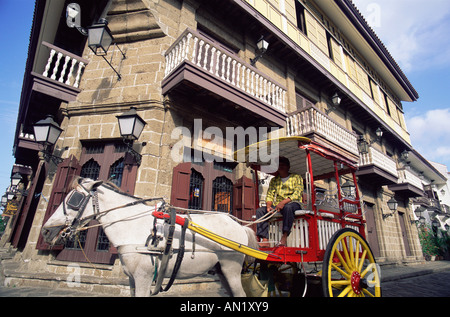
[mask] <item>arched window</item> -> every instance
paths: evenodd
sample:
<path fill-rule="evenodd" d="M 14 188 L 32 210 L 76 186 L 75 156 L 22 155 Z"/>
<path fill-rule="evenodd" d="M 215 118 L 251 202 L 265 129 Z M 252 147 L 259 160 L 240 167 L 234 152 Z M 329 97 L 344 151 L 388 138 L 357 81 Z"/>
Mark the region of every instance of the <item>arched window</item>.
<path fill-rule="evenodd" d="M 111 165 L 109 173 L 109 180 L 115 184 L 116 186 L 121 187 L 124 168 L 124 159 L 122 158 L 118 160 L 112 165 Z"/>
<path fill-rule="evenodd" d="M 83 178 L 89 178 L 95 180 L 97 180 L 99 176 L 100 172 L 100 166 L 95 160 L 91 159 L 82 166 L 81 174 L 79 175 Z"/>
<path fill-rule="evenodd" d="M 190 186 L 189 193 L 190 195 L 188 208 L 198 210 L 202 209 L 203 194 L 204 178 L 201 173 L 198 172 L 193 169 L 190 171 L 192 171 L 190 177 Z"/>
<path fill-rule="evenodd" d="M 213 182 L 212 189 L 212 209 L 216 211 L 232 213 L 232 209 L 233 184 L 233 182 L 224 176 L 216 178 Z"/>

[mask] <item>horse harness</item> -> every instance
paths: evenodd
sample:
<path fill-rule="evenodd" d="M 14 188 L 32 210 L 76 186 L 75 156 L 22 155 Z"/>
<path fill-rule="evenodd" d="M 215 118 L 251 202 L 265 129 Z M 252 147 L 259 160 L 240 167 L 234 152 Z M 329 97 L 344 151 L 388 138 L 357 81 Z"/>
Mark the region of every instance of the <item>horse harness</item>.
<path fill-rule="evenodd" d="M 182 227 L 179 247 L 175 264 L 169 281 L 163 290 L 161 286 L 167 270 L 169 260 L 174 252 L 173 247 L 173 240 L 175 229 L 176 209 L 170 208 L 170 218 L 163 221 L 168 224 L 169 228 L 165 246 L 163 247 L 158 247 L 159 242 L 163 240 L 163 236 L 159 232 L 156 217 L 154 223 L 151 233 L 147 239 L 145 245 L 141 246 L 132 245 L 128 246 L 119 246 L 119 253 L 139 253 L 153 255 L 157 258 L 161 257 L 159 268 L 155 262 L 155 274 L 154 281 L 156 281 L 155 288 L 151 295 L 153 296 L 162 291 L 167 292 L 173 284 L 175 280 L 185 253 L 185 238 L 188 221 Z M 88 195 L 74 190 L 67 200 L 67 204 L 63 199 L 63 211 L 66 218 L 66 227 L 61 234 L 62 238 L 67 238 L 82 227 L 89 221 L 114 210 L 125 208 L 148 202 L 161 200 L 164 203 L 158 208 L 162 209 L 165 208 L 164 198 L 158 198 L 142 199 L 103 211 L 100 211 L 98 199 L 98 193 L 96 188 L 89 190 L 80 183 L 79 184 Z M 92 216 L 82 217 L 88 203 L 91 198 L 94 212 Z M 72 209 L 77 211 L 77 214 L 70 224 L 66 207 L 66 205 Z M 109 189 L 126 196 L 137 198 L 120 191 L 106 184 L 101 184 Z"/>

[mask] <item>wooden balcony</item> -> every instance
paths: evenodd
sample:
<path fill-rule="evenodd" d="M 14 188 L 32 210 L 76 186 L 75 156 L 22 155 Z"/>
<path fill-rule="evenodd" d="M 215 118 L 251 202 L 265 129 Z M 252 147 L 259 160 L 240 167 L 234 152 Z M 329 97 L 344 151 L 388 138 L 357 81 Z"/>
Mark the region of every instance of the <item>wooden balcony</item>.
<path fill-rule="evenodd" d="M 360 155 L 359 164 L 359 169 L 357 173 L 357 176 L 369 183 L 373 184 L 377 186 L 397 184 L 399 175 L 398 176 L 397 166 L 396 162 L 381 152 L 372 147 L 369 148 L 369 153 Z"/>
<path fill-rule="evenodd" d="M 315 107 L 316 106 L 310 106 L 290 114 L 287 119 L 286 130 L 287 136 L 302 136 L 307 137 L 330 148 L 357 164 L 359 155 L 357 144 L 357 136 L 353 133 L 334 121 Z"/>
<path fill-rule="evenodd" d="M 33 77 L 33 88 L 31 89 L 67 102 L 74 101 L 80 91 L 79 86 L 83 72 L 89 61 L 82 58 L 44 41 L 42 44 L 48 50 L 46 62 L 37 60 L 37 65 L 31 73 Z"/>
<path fill-rule="evenodd" d="M 425 192 L 424 191 L 422 182 L 419 177 L 415 175 L 410 171 L 406 169 L 399 169 L 398 172 L 399 176 L 398 183 L 394 185 L 389 185 L 388 188 L 392 191 L 407 198 L 417 197 L 424 196 Z"/>
<path fill-rule="evenodd" d="M 286 118 L 286 88 L 276 82 L 266 75 L 239 58 L 232 52 L 198 32 L 187 29 L 168 50 L 165 55 L 166 63 L 165 77 L 162 83 L 162 94 L 165 95 L 174 91 L 187 95 L 193 96 L 208 95 L 213 96 L 212 100 L 218 97 L 233 103 L 235 109 L 242 108 L 250 112 L 258 118 L 255 122 L 267 121 L 275 126 L 284 126 Z M 242 118 L 242 113 L 237 116 Z"/>

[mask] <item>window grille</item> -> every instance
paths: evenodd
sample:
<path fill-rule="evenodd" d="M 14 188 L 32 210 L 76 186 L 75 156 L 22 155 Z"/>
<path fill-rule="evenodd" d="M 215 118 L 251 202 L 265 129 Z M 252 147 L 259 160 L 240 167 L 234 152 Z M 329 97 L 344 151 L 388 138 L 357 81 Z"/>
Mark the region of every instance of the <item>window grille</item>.
<path fill-rule="evenodd" d="M 233 185 L 232 181 L 225 177 L 217 177 L 213 182 L 213 191 L 212 195 L 213 195 L 212 209 L 216 211 L 232 213 L 232 205 Z"/>
<path fill-rule="evenodd" d="M 85 247 L 87 232 L 85 229 L 84 231 L 80 231 L 78 234 L 78 238 L 77 239 L 77 235 L 72 235 L 65 243 L 65 247 L 66 249 L 77 250 L 81 250 L 80 245 L 81 243 L 81 247 L 84 249 Z M 79 238 L 79 242 L 78 240 Z"/>
<path fill-rule="evenodd" d="M 95 160 L 91 159 L 83 165 L 80 176 L 83 178 L 89 178 L 93 180 L 97 180 L 99 176 L 100 170 L 100 166 Z"/>
<path fill-rule="evenodd" d="M 104 232 L 103 228 L 100 228 L 97 241 L 96 251 L 104 251 L 108 252 L 110 247 L 110 243 L 109 240 Z"/>
<path fill-rule="evenodd" d="M 189 209 L 193 209 L 198 210 L 202 209 L 203 192 L 204 180 L 202 174 L 192 169 L 191 175 L 190 178 L 190 197 L 188 207 Z"/>
<path fill-rule="evenodd" d="M 117 153 L 122 153 L 127 152 L 128 149 L 127 144 L 123 143 L 115 143 L 114 146 L 114 152 Z"/>
<path fill-rule="evenodd" d="M 124 160 L 125 159 L 121 158 L 112 165 L 111 164 L 109 175 L 109 180 L 115 184 L 116 186 L 121 187 L 123 175 L 124 167 Z"/>
<path fill-rule="evenodd" d="M 100 154 L 104 153 L 105 145 L 100 143 L 94 143 L 86 145 L 85 144 L 86 154 Z"/>

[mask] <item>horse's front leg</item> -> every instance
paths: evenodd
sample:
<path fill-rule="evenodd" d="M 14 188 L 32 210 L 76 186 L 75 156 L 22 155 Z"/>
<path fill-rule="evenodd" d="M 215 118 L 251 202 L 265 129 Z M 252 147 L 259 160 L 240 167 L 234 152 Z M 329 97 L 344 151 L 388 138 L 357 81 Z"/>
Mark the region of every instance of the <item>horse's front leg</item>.
<path fill-rule="evenodd" d="M 130 292 L 131 296 L 140 297 L 149 297 L 151 294 L 151 286 L 153 278 L 154 268 L 154 261 L 151 256 L 142 254 L 134 253 L 128 253 L 125 255 L 121 255 L 120 259 L 122 263 L 125 274 L 129 277 L 130 287 Z"/>

